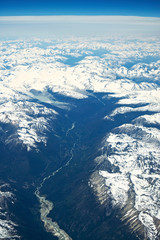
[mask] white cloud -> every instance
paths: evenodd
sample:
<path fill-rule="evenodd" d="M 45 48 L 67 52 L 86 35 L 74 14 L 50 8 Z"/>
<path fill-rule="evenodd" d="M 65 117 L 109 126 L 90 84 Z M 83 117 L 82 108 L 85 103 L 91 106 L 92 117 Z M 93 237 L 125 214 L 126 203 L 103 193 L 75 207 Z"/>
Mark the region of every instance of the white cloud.
<path fill-rule="evenodd" d="M 87 23 L 92 23 L 97 24 L 95 23 L 106 24 L 119 24 L 117 25 L 124 24 L 135 25 L 139 24 L 146 25 L 160 25 L 160 18 L 156 17 L 147 17 L 127 16 L 81 16 L 65 15 L 63 16 L 6 16 L 0 17 L 0 22 L 65 22 Z"/>
<path fill-rule="evenodd" d="M 66 37 L 70 38 L 73 36 L 89 36 L 87 37 L 96 36 L 120 35 L 137 34 L 146 35 L 150 34 L 155 35 L 159 34 L 160 18 L 147 17 L 125 16 L 6 16 L 2 17 L 1 15 L 0 20 L 0 26 L 1 38 L 7 38 L 14 39 L 12 38 L 35 37 L 39 37 L 43 38 L 47 37 L 54 38 L 62 38 Z"/>

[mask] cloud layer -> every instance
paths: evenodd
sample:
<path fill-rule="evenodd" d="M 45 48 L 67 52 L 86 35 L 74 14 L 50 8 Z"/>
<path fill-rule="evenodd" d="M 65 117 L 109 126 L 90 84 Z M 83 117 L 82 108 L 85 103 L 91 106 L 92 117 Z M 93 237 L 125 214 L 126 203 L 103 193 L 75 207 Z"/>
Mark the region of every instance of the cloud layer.
<path fill-rule="evenodd" d="M 124 16 L 71 16 L 66 16 L 8 16 L 0 17 L 0 24 L 1 38 L 28 37 L 50 37 L 54 38 L 61 37 L 70 37 L 71 35 L 78 36 L 95 36 L 112 34 L 116 35 L 117 34 L 158 34 L 160 33 L 159 29 L 160 25 L 160 18 L 148 17 Z"/>

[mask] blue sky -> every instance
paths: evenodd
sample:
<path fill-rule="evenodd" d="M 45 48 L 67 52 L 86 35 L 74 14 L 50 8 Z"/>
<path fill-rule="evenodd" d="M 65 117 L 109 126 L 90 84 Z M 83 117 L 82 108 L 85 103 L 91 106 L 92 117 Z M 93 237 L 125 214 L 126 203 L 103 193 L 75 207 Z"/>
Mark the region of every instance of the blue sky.
<path fill-rule="evenodd" d="M 40 15 L 110 15 L 137 16 L 160 17 L 160 0 L 113 0 L 107 1 L 109 0 L 80 0 L 82 1 L 74 0 L 17 0 L 0 0 L 0 16 L 9 16 Z"/>
<path fill-rule="evenodd" d="M 69 37 L 73 35 L 78 36 L 96 36 L 114 34 L 119 34 L 123 33 L 128 34 L 160 34 L 160 0 L 85 0 L 41 0 L 0 0 L 0 38 L 34 37 L 54 37 L 65 36 Z M 126 16 L 123 18 L 117 18 L 117 16 Z M 34 16 L 27 18 L 24 16 Z M 129 16 L 135 16 L 133 18 Z M 75 17 L 69 16 L 74 15 Z"/>

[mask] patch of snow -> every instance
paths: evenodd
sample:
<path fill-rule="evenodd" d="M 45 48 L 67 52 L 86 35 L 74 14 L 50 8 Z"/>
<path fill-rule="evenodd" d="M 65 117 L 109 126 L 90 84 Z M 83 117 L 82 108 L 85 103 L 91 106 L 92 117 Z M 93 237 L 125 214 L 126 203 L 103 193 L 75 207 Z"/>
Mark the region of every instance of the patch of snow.
<path fill-rule="evenodd" d="M 0 239 L 16 240 L 21 238 L 17 235 L 17 231 L 16 230 L 17 224 L 16 224 L 10 219 L 7 207 L 7 202 L 9 201 L 13 203 L 14 203 L 14 198 L 15 198 L 13 193 L 9 191 L 4 191 L 3 188 L 8 186 L 6 185 L 8 184 L 4 184 L 0 186 Z"/>

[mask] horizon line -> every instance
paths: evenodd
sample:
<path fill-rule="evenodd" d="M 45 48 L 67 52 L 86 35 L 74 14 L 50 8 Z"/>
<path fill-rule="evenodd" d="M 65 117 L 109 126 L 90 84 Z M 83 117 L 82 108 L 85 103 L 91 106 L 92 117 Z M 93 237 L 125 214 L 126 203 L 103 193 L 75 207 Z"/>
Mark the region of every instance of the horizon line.
<path fill-rule="evenodd" d="M 119 24 L 132 25 L 160 25 L 160 17 L 150 17 L 134 16 L 114 15 L 42 15 L 44 16 L 38 15 L 23 15 L 21 16 L 0 16 L 0 23 L 10 23 L 12 24 L 17 22 L 18 23 L 58 23 L 64 23 L 62 22 L 69 23 L 76 23 L 85 24 L 83 23 L 90 24 L 114 24 L 121 25 Z"/>
<path fill-rule="evenodd" d="M 40 15 L 42 14 L 38 15 L 34 15 L 35 14 L 31 15 L 0 15 L 0 18 L 11 17 L 60 17 L 65 16 L 84 17 L 82 16 L 89 17 L 116 17 L 114 16 L 119 17 L 131 17 L 146 18 L 160 18 L 160 16 L 148 16 L 132 15 L 126 15 L 114 14 L 116 15 L 110 14 L 91 14 L 93 15 L 85 14 L 56 14 Z"/>

